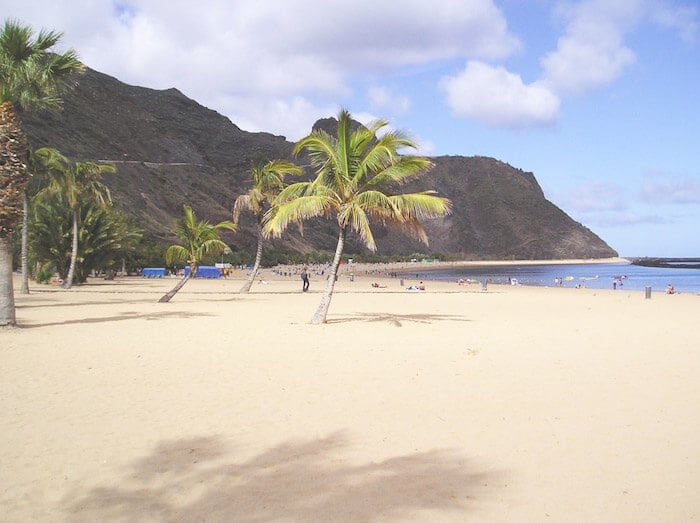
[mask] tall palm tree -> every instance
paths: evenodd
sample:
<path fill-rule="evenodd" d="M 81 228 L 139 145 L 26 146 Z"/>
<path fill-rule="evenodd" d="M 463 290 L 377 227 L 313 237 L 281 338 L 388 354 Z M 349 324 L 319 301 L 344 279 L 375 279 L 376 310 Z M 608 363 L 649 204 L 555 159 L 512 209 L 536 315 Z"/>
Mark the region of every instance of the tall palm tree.
<path fill-rule="evenodd" d="M 267 217 L 264 233 L 279 237 L 290 223 L 320 216 L 335 216 L 339 229 L 337 246 L 322 299 L 311 321 L 314 324 L 325 323 L 347 234 L 353 230 L 369 250 L 375 251 L 376 247 L 370 224 L 370 218 L 374 218 L 385 224 L 396 226 L 427 244 L 428 238 L 418 219 L 444 216 L 451 211 L 451 202 L 431 191 L 395 195 L 395 190 L 403 184 L 424 174 L 432 165 L 426 158 L 399 154 L 400 149 L 415 148 L 413 141 L 401 131 L 390 131 L 378 137 L 378 132 L 389 123 L 380 119 L 353 131 L 351 114 L 343 109 L 338 116 L 337 136 L 332 136 L 322 130 L 316 130 L 296 144 L 294 153 L 307 152 L 316 171 L 316 177 L 311 181 L 291 184 L 280 193 Z"/>
<path fill-rule="evenodd" d="M 301 173 L 301 169 L 292 163 L 280 160 L 274 160 L 266 163 L 260 162 L 251 169 L 252 186 L 248 193 L 240 196 L 235 200 L 233 211 L 233 222 L 237 224 L 242 210 L 248 210 L 253 214 L 256 220 L 257 228 L 257 249 L 253 269 L 239 292 L 244 293 L 249 292 L 260 266 L 262 256 L 264 239 L 263 230 L 263 218 L 266 212 L 270 209 L 271 203 L 284 187 L 284 179 L 286 175 L 295 175 Z"/>
<path fill-rule="evenodd" d="M 69 50 L 61 54 L 52 53 L 51 49 L 60 41 L 62 33 L 43 30 L 35 37 L 31 28 L 15 20 L 6 20 L 0 31 L 0 326 L 16 324 L 12 276 L 12 233 L 23 211 L 24 192 L 29 178 L 25 162 L 28 148 L 26 137 L 20 127 L 19 110 L 34 110 L 60 108 L 60 93 L 63 88 L 71 86 L 74 75 L 83 71 L 84 67 L 79 61 L 74 50 Z"/>
<path fill-rule="evenodd" d="M 82 205 L 87 201 L 93 201 L 103 208 L 111 205 L 111 195 L 108 187 L 100 181 L 104 173 L 117 172 L 113 164 L 103 164 L 92 162 L 80 162 L 70 163 L 63 157 L 64 162 L 58 161 L 59 166 L 62 162 L 65 168 L 56 168 L 47 191 L 64 195 L 73 213 L 71 261 L 67 277 L 62 284 L 63 288 L 68 289 L 72 287 L 78 255 L 79 228 L 80 210 Z"/>
<path fill-rule="evenodd" d="M 159 302 L 169 302 L 191 277 L 196 276 L 197 270 L 203 258 L 207 255 L 221 252 L 228 246 L 220 239 L 218 230 L 223 229 L 235 231 L 237 226 L 230 221 L 225 221 L 212 225 L 206 221 L 198 221 L 194 212 L 189 206 L 184 206 L 184 217 L 177 220 L 175 233 L 181 243 L 169 246 L 165 253 L 165 260 L 168 265 L 175 263 L 185 263 L 189 265 L 189 271 L 176 285 L 173 289 L 160 298 Z"/>

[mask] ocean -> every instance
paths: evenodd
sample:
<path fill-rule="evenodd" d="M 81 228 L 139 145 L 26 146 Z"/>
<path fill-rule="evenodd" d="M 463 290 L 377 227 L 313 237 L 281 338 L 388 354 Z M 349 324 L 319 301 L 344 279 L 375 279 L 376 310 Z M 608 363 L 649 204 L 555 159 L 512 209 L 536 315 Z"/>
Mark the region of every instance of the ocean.
<path fill-rule="evenodd" d="M 653 292 L 665 292 L 667 285 L 672 285 L 676 292 L 700 294 L 700 269 L 684 268 L 665 268 L 647 267 L 623 263 L 612 263 L 608 264 L 519 265 L 497 266 L 468 266 L 421 270 L 421 264 L 416 264 L 415 269 L 399 271 L 399 277 L 422 279 L 426 281 L 455 281 L 461 278 L 496 283 L 507 283 L 515 279 L 520 285 L 559 287 L 558 280 L 562 281 L 561 286 L 573 288 L 579 285 L 586 288 L 613 289 L 613 285 L 620 290 L 636 290 L 643 291 L 650 286 Z"/>

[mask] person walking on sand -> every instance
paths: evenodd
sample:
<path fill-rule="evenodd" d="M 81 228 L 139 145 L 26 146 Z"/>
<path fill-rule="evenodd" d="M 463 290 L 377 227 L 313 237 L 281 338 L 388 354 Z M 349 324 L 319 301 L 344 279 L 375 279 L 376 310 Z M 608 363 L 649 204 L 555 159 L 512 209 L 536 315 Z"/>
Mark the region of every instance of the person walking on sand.
<path fill-rule="evenodd" d="M 301 273 L 301 278 L 303 283 L 302 288 L 302 292 L 307 292 L 309 287 L 309 283 L 308 268 L 304 266 Z"/>

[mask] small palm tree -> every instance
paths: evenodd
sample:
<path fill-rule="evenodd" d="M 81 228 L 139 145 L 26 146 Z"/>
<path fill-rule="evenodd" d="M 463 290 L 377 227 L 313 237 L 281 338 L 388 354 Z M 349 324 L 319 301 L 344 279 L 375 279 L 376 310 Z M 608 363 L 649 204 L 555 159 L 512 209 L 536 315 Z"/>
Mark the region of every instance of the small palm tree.
<path fill-rule="evenodd" d="M 22 232 L 21 237 L 21 272 L 22 276 L 20 293 L 29 295 L 28 245 L 28 235 L 29 201 L 30 196 L 38 193 L 47 184 L 47 178 L 55 171 L 63 167 L 62 162 L 66 160 L 56 149 L 48 148 L 41 148 L 36 150 L 28 152 L 26 163 L 31 177 L 27 188 L 24 193 L 23 204 Z"/>
<path fill-rule="evenodd" d="M 284 187 L 284 179 L 286 175 L 295 175 L 301 173 L 301 168 L 289 162 L 278 160 L 274 160 L 266 163 L 260 162 L 251 170 L 252 186 L 248 193 L 240 196 L 235 201 L 233 211 L 233 222 L 237 224 L 243 210 L 249 210 L 255 217 L 257 226 L 257 249 L 253 269 L 239 292 L 244 293 L 249 292 L 259 269 L 262 257 L 264 236 L 263 231 L 263 219 L 266 212 L 270 209 L 271 203 Z"/>
<path fill-rule="evenodd" d="M 264 230 L 266 234 L 278 237 L 292 223 L 319 216 L 335 216 L 339 229 L 337 246 L 322 299 L 311 321 L 314 324 L 325 323 L 347 234 L 354 230 L 367 248 L 375 251 L 376 247 L 370 224 L 370 217 L 388 225 L 393 225 L 428 244 L 428 239 L 419 219 L 444 216 L 451 211 L 451 203 L 448 199 L 437 196 L 434 191 L 404 194 L 394 194 L 395 190 L 403 184 L 425 173 L 432 165 L 426 158 L 398 154 L 402 148 L 415 148 L 415 144 L 402 132 L 394 131 L 378 136 L 378 132 L 389 124 L 382 119 L 352 131 L 352 121 L 350 113 L 344 110 L 338 115 L 337 136 L 332 136 L 322 130 L 316 130 L 296 144 L 294 153 L 307 152 L 317 172 L 315 179 L 290 185 L 281 192 L 268 213 Z"/>
<path fill-rule="evenodd" d="M 78 255 L 79 230 L 80 208 L 87 201 L 93 201 L 103 208 L 111 205 L 111 195 L 108 187 L 100 181 L 104 173 L 117 172 L 113 164 L 101 164 L 93 162 L 76 162 L 71 164 L 63 157 L 56 160 L 53 176 L 46 191 L 64 195 L 73 214 L 71 260 L 68 274 L 62 284 L 63 288 L 68 289 L 72 287 Z"/>
<path fill-rule="evenodd" d="M 62 34 L 57 32 L 42 30 L 35 39 L 32 29 L 14 20 L 6 20 L 0 31 L 0 158 L 0 258 L 0 326 L 16 324 L 12 278 L 12 234 L 23 210 L 24 195 L 29 176 L 25 161 L 28 149 L 26 137 L 20 126 L 19 109 L 26 110 L 54 109 L 60 107 L 60 93 L 63 88 L 72 86 L 74 75 L 84 70 L 73 49 L 61 54 L 52 53 L 51 49 L 60 41 Z"/>
<path fill-rule="evenodd" d="M 107 269 L 113 267 L 127 244 L 133 242 L 138 233 L 130 231 L 126 220 L 123 215 L 112 208 L 106 208 L 89 199 L 81 204 L 80 213 L 79 247 L 78 256 L 80 263 L 75 266 L 74 282 L 84 282 L 91 270 Z M 60 194 L 52 194 L 33 201 L 33 211 L 29 228 L 29 240 L 31 248 L 32 260 L 45 271 L 51 266 L 61 279 L 65 280 L 70 266 L 71 256 L 73 212 L 64 196 Z"/>
<path fill-rule="evenodd" d="M 176 263 L 186 263 L 190 270 L 176 285 L 172 290 L 160 298 L 159 302 L 169 302 L 175 295 L 192 277 L 196 276 L 197 269 L 205 255 L 221 253 L 227 246 L 224 242 L 220 240 L 218 230 L 225 229 L 232 231 L 236 231 L 236 225 L 230 221 L 225 221 L 212 225 L 206 221 L 198 221 L 194 212 L 189 206 L 184 206 L 184 217 L 177 221 L 175 233 L 181 243 L 169 246 L 165 253 L 165 260 L 168 265 Z"/>

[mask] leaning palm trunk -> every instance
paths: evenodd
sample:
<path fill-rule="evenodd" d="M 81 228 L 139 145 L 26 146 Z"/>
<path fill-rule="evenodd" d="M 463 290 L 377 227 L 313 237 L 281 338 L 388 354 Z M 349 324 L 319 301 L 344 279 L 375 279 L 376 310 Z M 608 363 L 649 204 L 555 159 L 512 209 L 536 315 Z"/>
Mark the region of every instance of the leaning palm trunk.
<path fill-rule="evenodd" d="M 256 256 L 253 268 L 248 278 L 244 284 L 239 291 L 239 293 L 248 293 L 254 281 L 260 266 L 262 256 L 263 248 L 263 242 L 264 238 L 263 235 L 262 226 L 258 223 L 258 242 L 257 247 Z"/>
<path fill-rule="evenodd" d="M 63 288 L 70 289 L 72 286 L 78 252 L 78 236 L 79 232 L 78 223 L 78 211 L 74 211 L 73 216 L 73 229 L 72 246 L 71 259 L 68 273 L 65 280 L 62 285 Z"/>
<path fill-rule="evenodd" d="M 170 301 L 179 291 L 196 273 L 196 266 L 190 266 L 190 272 L 185 276 L 177 283 L 173 289 L 164 295 L 159 299 L 159 303 L 166 303 Z"/>
<path fill-rule="evenodd" d="M 12 280 L 12 236 L 8 234 L 0 234 L 0 326 L 15 325 L 16 321 Z"/>
<path fill-rule="evenodd" d="M 331 301 L 333 291 L 337 276 L 337 272 L 339 267 L 343 251 L 346 232 L 346 227 L 341 227 L 334 258 L 330 270 L 326 286 L 320 303 L 311 321 L 311 324 L 318 324 L 325 323 L 327 314 Z"/>
<path fill-rule="evenodd" d="M 29 294 L 28 259 L 28 235 L 27 231 L 28 221 L 28 199 L 25 192 L 23 203 L 23 215 L 21 239 L 21 273 L 22 277 L 21 284 L 21 294 Z"/>

